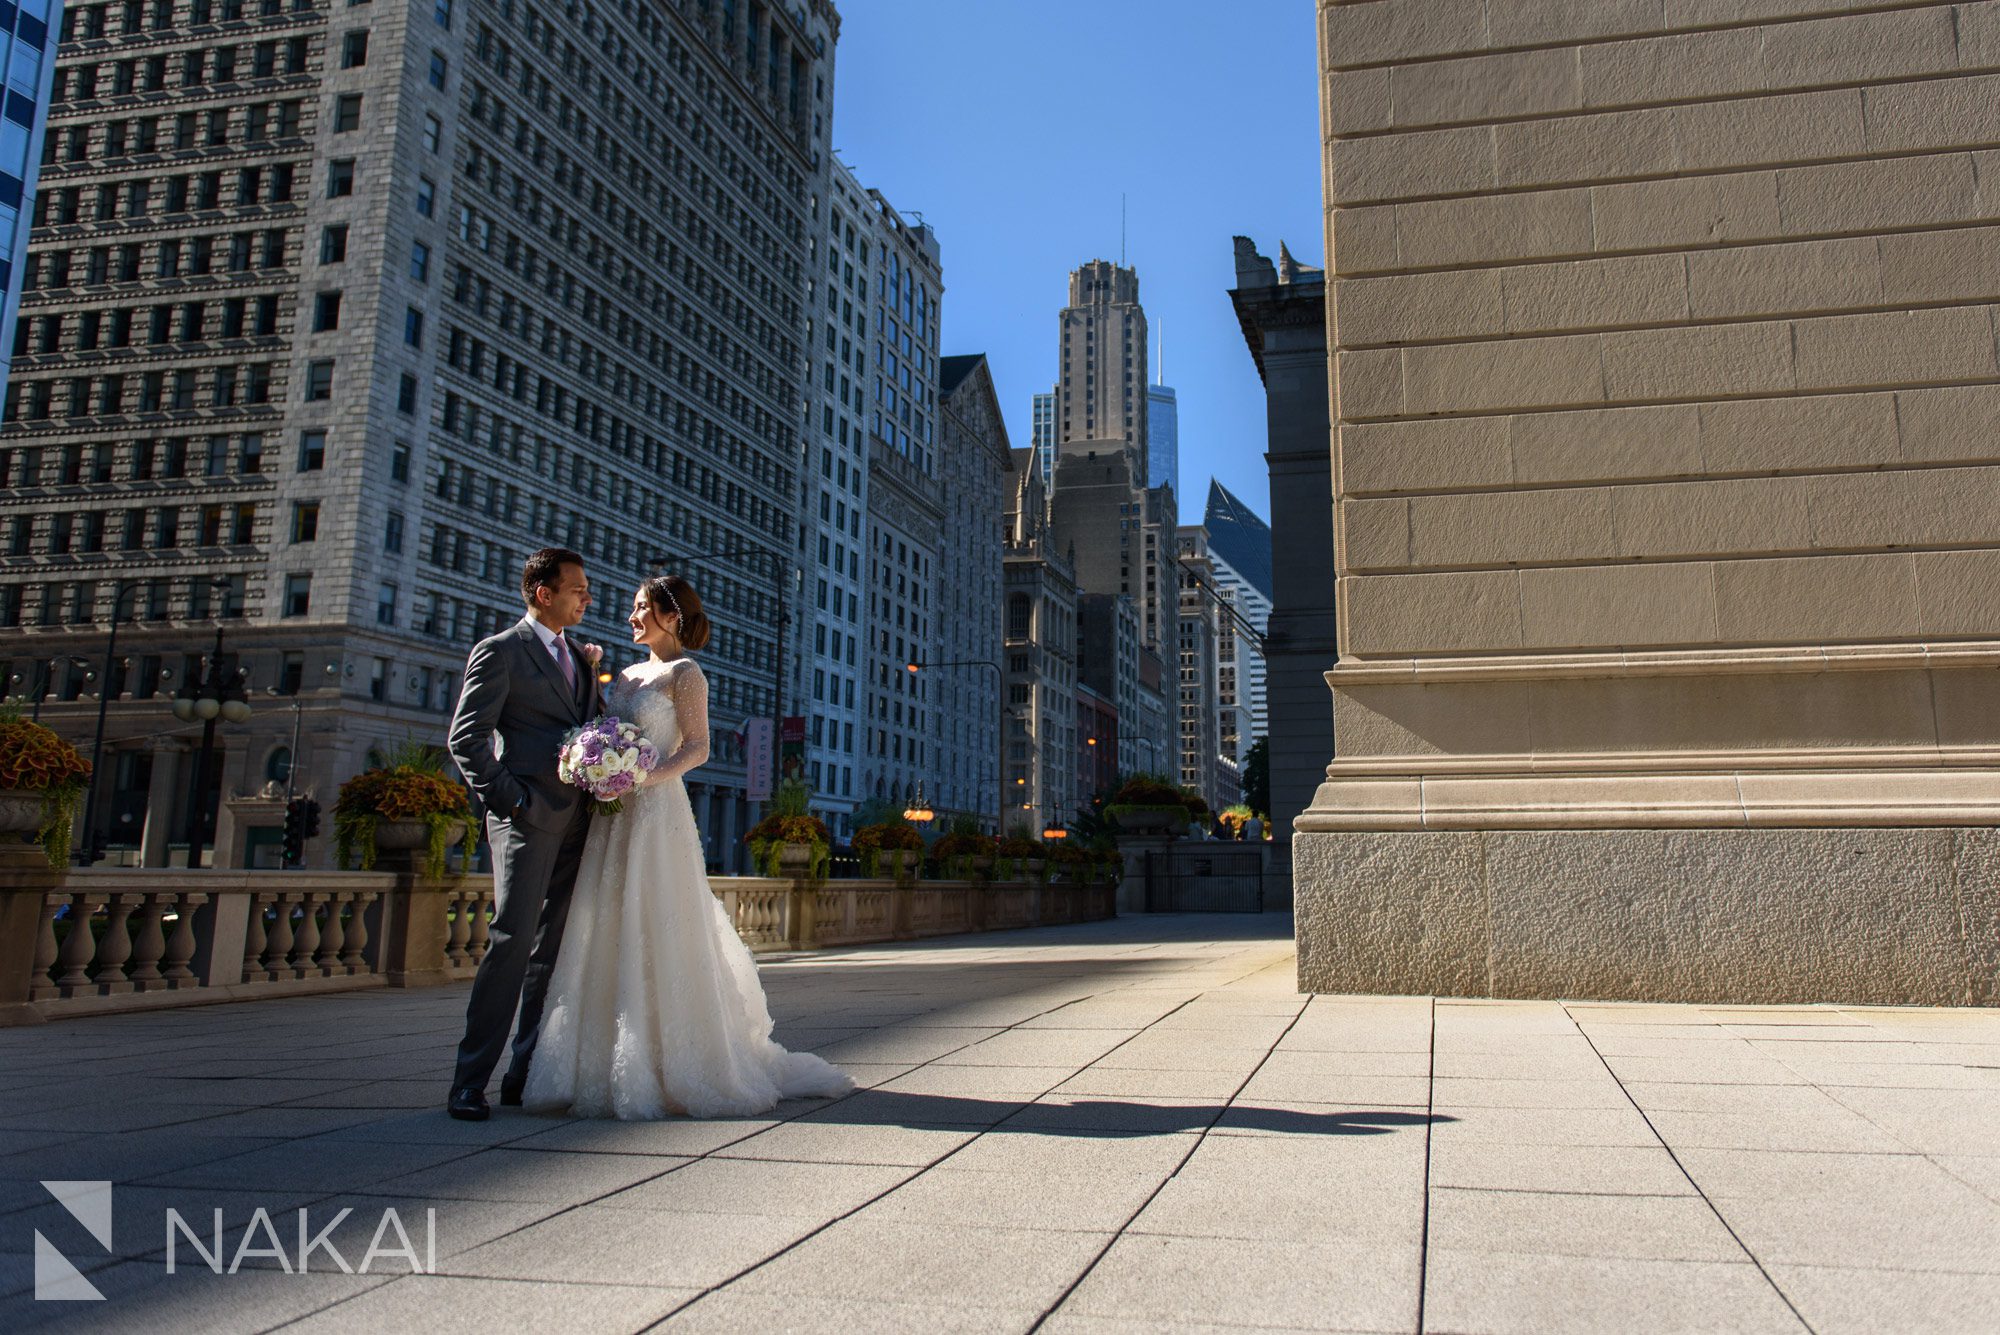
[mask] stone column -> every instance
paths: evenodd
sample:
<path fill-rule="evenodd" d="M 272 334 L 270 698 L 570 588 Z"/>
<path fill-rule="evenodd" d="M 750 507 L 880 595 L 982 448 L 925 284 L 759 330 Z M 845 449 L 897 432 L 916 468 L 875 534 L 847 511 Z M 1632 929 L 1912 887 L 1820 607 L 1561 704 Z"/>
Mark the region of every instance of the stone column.
<path fill-rule="evenodd" d="M 141 836 L 141 866 L 162 867 L 167 865 L 168 843 L 184 835 L 179 826 L 185 810 L 184 772 L 185 746 L 177 741 L 157 737 L 148 743 L 152 759 L 145 818 Z"/>
<path fill-rule="evenodd" d="M 1990 178 L 1977 169 L 2000 141 L 1991 116 L 1967 117 L 1968 62 L 1997 59 L 1990 24 L 1961 32 L 1945 5 L 1843 15 L 1811 0 L 1773 0 L 1731 28 L 1702 28 L 1672 6 L 1320 3 L 1340 655 L 1331 665 L 1337 753 L 1295 840 L 1301 981 L 1317 990 L 1766 1002 L 2000 1004 L 2000 493 L 2000 271 Z"/>

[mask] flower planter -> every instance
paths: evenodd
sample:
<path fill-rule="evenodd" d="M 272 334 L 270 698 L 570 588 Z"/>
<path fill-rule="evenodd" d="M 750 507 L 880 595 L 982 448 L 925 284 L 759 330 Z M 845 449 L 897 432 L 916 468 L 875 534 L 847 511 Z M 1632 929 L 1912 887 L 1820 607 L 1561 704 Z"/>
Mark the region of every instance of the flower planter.
<path fill-rule="evenodd" d="M 0 836 L 5 836 L 9 842 L 24 838 L 33 840 L 43 821 L 44 799 L 42 793 L 29 789 L 0 790 Z"/>
<path fill-rule="evenodd" d="M 1033 882 L 1042 882 L 1046 880 L 1047 860 L 1040 858 L 1023 859 L 1026 879 Z"/>
<path fill-rule="evenodd" d="M 813 849 L 810 843 L 784 842 L 778 848 L 778 865 L 782 874 L 800 878 L 808 874 L 813 858 Z"/>
<path fill-rule="evenodd" d="M 922 856 L 921 850 L 896 849 L 882 851 L 878 856 L 878 868 L 891 878 L 900 883 L 906 883 L 916 878 Z"/>
<path fill-rule="evenodd" d="M 1109 815 L 1122 833 L 1137 835 L 1173 835 L 1186 827 L 1188 818 L 1184 807 L 1141 806 L 1112 810 Z"/>

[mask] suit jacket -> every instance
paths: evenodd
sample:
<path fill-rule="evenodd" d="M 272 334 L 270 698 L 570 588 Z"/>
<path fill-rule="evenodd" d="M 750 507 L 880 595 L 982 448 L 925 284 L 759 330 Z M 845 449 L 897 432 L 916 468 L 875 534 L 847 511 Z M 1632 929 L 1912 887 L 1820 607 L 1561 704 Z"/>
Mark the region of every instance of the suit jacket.
<path fill-rule="evenodd" d="M 557 752 L 566 732 L 602 712 L 595 674 L 567 633 L 563 636 L 577 670 L 578 683 L 573 691 L 528 618 L 477 643 L 470 654 L 448 736 L 449 753 L 482 805 L 497 818 L 549 830 L 564 829 L 577 813 L 583 794 L 557 776 Z"/>

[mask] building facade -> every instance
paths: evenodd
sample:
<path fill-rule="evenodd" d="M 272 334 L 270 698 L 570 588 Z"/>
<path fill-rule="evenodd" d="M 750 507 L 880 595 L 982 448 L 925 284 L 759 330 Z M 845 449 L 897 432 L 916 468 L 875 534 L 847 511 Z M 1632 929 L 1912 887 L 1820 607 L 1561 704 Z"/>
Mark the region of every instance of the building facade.
<path fill-rule="evenodd" d="M 1067 823 L 1076 805 L 1077 587 L 1070 562 L 1051 548 L 1047 503 L 1028 450 L 1015 450 L 1016 488 L 1010 499 L 1005 565 L 1003 786 L 1009 798 L 1002 830 L 1043 828 Z"/>
<path fill-rule="evenodd" d="M 633 657 L 622 621 L 630 591 L 653 568 L 681 569 L 698 583 L 717 628 L 707 653 L 716 756 L 689 784 L 714 865 L 737 866 L 747 809 L 738 731 L 744 717 L 781 713 L 775 581 L 755 552 L 793 550 L 804 379 L 813 182 L 827 151 L 837 14 L 821 0 L 794 10 L 675 2 L 613 12 L 580 2 L 557 26 L 530 5 L 314 6 L 181 0 L 122 11 L 140 25 L 63 46 L 50 96 L 54 161 L 44 164 L 22 303 L 37 340 L 14 364 L 0 436 L 0 520 L 8 530 L 0 600 L 14 678 L 54 696 L 42 716 L 77 738 L 97 712 L 59 664 L 103 651 L 106 629 L 120 622 L 100 805 L 79 827 L 152 864 L 198 819 L 223 866 L 270 857 L 283 781 L 328 801 L 339 782 L 400 738 L 440 741 L 470 644 L 519 617 L 520 561 L 537 546 L 567 544 L 588 556 L 599 601 L 581 630 L 617 665 Z M 192 688 L 219 625 L 223 660 L 247 670 L 253 718 L 224 728 L 211 791 L 188 800 L 191 735 L 168 722 L 165 697 Z"/>
<path fill-rule="evenodd" d="M 1161 383 L 1147 386 L 1147 487 L 1168 486 L 1178 495 L 1181 490 L 1179 468 L 1177 395 L 1174 389 Z"/>
<path fill-rule="evenodd" d="M 1992 923 L 2000 919 L 2000 769 L 2000 527 L 1986 498 L 1999 486 L 2000 365 L 1991 331 L 2000 296 L 1995 230 L 1978 169 L 2000 143 L 1992 106 L 1993 23 L 1942 3 L 1871 12 L 1786 0 L 1734 10 L 1725 28 L 1682 6 L 1345 5 L 1319 4 L 1340 644 L 1328 664 L 1337 751 L 1295 841 L 1302 983 L 1323 990 L 1749 1003 L 2000 1004 Z"/>
<path fill-rule="evenodd" d="M 1272 609 L 1273 553 L 1270 527 L 1239 498 L 1212 479 L 1202 526 L 1222 616 L 1218 639 L 1217 700 L 1223 754 L 1233 756 L 1240 770 L 1251 744 L 1268 735 L 1264 645 Z"/>
<path fill-rule="evenodd" d="M 1058 394 L 1054 389 L 1045 393 L 1038 393 L 1033 396 L 1031 414 L 1031 443 L 1034 465 L 1041 474 L 1045 491 L 1053 486 L 1055 458 L 1058 450 L 1057 431 Z"/>
<path fill-rule="evenodd" d="M 1001 708 L 1004 681 L 1002 629 L 1006 516 L 1013 487 L 1014 456 L 991 371 L 983 353 L 941 358 L 939 464 L 943 521 L 938 580 L 938 670 L 926 682 L 934 730 L 929 795 L 934 811 L 974 816 L 987 831 L 1000 832 L 1005 798 L 1000 792 Z"/>
<path fill-rule="evenodd" d="M 1223 756 L 1217 693 L 1218 650 L 1222 619 L 1204 530 L 1198 526 L 1182 526 L 1176 532 L 1178 621 L 1176 674 L 1178 778 L 1182 785 L 1200 794 L 1216 812 L 1236 801 L 1235 758 Z"/>
<path fill-rule="evenodd" d="M 8 95 L 0 112 L 0 329 L 14 330 L 13 355 L 25 354 L 44 330 L 17 319 L 25 259 L 31 238 L 34 201 L 41 164 L 55 156 L 45 136 L 51 89 L 61 40 L 80 40 L 95 29 L 101 34 L 112 22 L 109 5 L 64 12 L 60 0 L 28 0 L 0 16 L 0 62 Z M 117 15 L 121 25 L 129 19 L 142 31 L 146 17 L 126 8 Z M 4 393 L 11 365 L 0 362 L 0 395 Z"/>
<path fill-rule="evenodd" d="M 907 223 L 878 192 L 870 191 L 870 224 L 876 238 L 871 297 L 871 399 L 867 418 L 869 462 L 863 684 L 867 694 L 860 763 L 864 792 L 898 806 L 914 795 L 918 781 L 935 766 L 939 682 L 907 665 L 940 660 L 941 628 L 938 609 L 945 513 L 938 463 L 940 250 L 935 233 L 925 225 Z"/>

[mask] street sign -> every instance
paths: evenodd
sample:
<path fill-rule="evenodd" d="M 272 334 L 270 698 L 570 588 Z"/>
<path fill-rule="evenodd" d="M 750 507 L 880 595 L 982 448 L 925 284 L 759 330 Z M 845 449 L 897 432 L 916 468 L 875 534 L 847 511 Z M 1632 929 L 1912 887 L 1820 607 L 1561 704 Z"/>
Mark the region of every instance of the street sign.
<path fill-rule="evenodd" d="M 746 774 L 746 798 L 753 802 L 769 800 L 772 795 L 772 768 L 774 744 L 773 720 L 765 717 L 755 717 L 744 720 L 744 747 Z"/>

